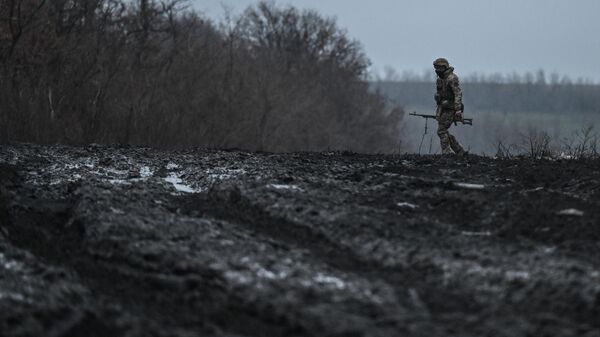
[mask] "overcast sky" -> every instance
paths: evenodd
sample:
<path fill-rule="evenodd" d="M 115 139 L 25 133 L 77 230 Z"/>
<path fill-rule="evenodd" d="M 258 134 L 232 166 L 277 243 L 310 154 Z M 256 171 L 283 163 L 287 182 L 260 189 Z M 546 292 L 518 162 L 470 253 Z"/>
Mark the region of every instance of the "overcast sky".
<path fill-rule="evenodd" d="M 556 72 L 576 78 L 586 77 L 600 83 L 600 0 L 377 0 L 278 0 L 276 4 L 291 4 L 297 7 L 315 9 L 327 16 L 335 16 L 340 26 L 348 30 L 350 36 L 361 41 L 376 70 L 380 71 L 388 64 L 399 71 L 412 70 L 421 73 L 430 67 L 432 60 L 440 56 L 447 57 L 458 73 L 466 75 L 475 72 L 500 73 L 533 71 L 542 68 L 548 72 Z M 239 13 L 249 5 L 259 1 L 253 0 L 191 0 L 196 9 L 217 20 L 223 17 L 223 4 Z"/>

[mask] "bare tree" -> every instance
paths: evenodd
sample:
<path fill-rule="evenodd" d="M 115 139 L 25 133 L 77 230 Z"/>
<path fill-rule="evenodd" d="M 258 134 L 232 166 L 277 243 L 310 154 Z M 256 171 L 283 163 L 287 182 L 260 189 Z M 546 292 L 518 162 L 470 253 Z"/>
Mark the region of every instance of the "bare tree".
<path fill-rule="evenodd" d="M 179 0 L 152 1 L 94 0 L 7 0 L 0 5 L 0 135 L 2 139 L 78 144 L 93 142 L 112 142 L 158 146 L 212 146 L 274 151 L 315 150 L 334 148 L 367 151 L 396 151 L 400 113 L 391 111 L 380 96 L 371 93 L 365 80 L 368 61 L 359 43 L 349 38 L 333 19 L 325 18 L 315 12 L 261 3 L 217 26 L 186 7 L 186 2 Z"/>

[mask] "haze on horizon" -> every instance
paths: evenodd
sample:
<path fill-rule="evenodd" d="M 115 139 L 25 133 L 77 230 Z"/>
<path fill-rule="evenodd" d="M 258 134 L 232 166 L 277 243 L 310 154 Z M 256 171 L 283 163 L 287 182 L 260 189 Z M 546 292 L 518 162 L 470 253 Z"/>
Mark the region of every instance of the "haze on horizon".
<path fill-rule="evenodd" d="M 406 1 L 388 0 L 378 0 L 367 2 L 359 0 L 278 0 L 277 4 L 284 5 L 289 4 L 301 8 L 314 9 L 327 16 L 336 17 L 340 26 L 348 30 L 349 36 L 360 41 L 373 64 L 372 71 L 380 74 L 387 65 L 395 68 L 399 73 L 410 71 L 420 74 L 431 67 L 432 60 L 441 56 L 448 58 L 459 74 L 466 75 L 474 73 L 516 73 L 534 72 L 541 68 L 548 73 L 553 72 L 573 78 L 586 78 L 600 84 L 600 21 L 597 16 L 600 11 L 600 1 L 594 0 L 567 1 L 563 0 L 506 0 L 502 1 L 480 0 L 459 0 L 451 2 L 440 0 Z M 257 0 L 192 0 L 193 7 L 216 21 L 224 17 L 224 8 L 230 8 L 235 13 L 241 13 L 247 6 L 260 2 Z"/>

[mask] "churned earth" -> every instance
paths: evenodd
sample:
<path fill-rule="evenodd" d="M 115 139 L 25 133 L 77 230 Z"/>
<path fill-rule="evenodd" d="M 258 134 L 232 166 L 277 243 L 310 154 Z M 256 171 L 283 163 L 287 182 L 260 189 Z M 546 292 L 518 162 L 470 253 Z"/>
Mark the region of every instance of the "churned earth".
<path fill-rule="evenodd" d="M 204 150 L 164 151 L 132 147 L 71 147 L 18 144 L 0 147 L 0 328 L 2 336 L 519 336 L 600 337 L 600 160 L 503 160 L 473 156 L 467 158 L 406 155 L 362 155 L 342 152 L 278 154 Z"/>

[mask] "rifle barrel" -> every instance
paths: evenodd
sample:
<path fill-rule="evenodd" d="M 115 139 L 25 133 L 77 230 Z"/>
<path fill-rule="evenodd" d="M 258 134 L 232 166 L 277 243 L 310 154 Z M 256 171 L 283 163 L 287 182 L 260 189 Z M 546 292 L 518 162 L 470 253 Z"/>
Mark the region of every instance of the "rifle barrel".
<path fill-rule="evenodd" d="M 459 122 L 463 124 L 464 125 L 472 125 L 473 119 L 471 118 L 464 118 L 461 120 L 455 120 L 454 122 L 455 124 Z M 427 118 L 437 119 L 437 116 L 435 115 L 417 114 L 419 113 L 413 112 L 408 114 L 412 116 L 417 116 Z"/>
<path fill-rule="evenodd" d="M 409 113 L 409 115 L 416 116 L 418 116 L 426 118 L 436 118 L 436 116 L 434 115 L 418 114 L 415 112 L 411 113 Z"/>

